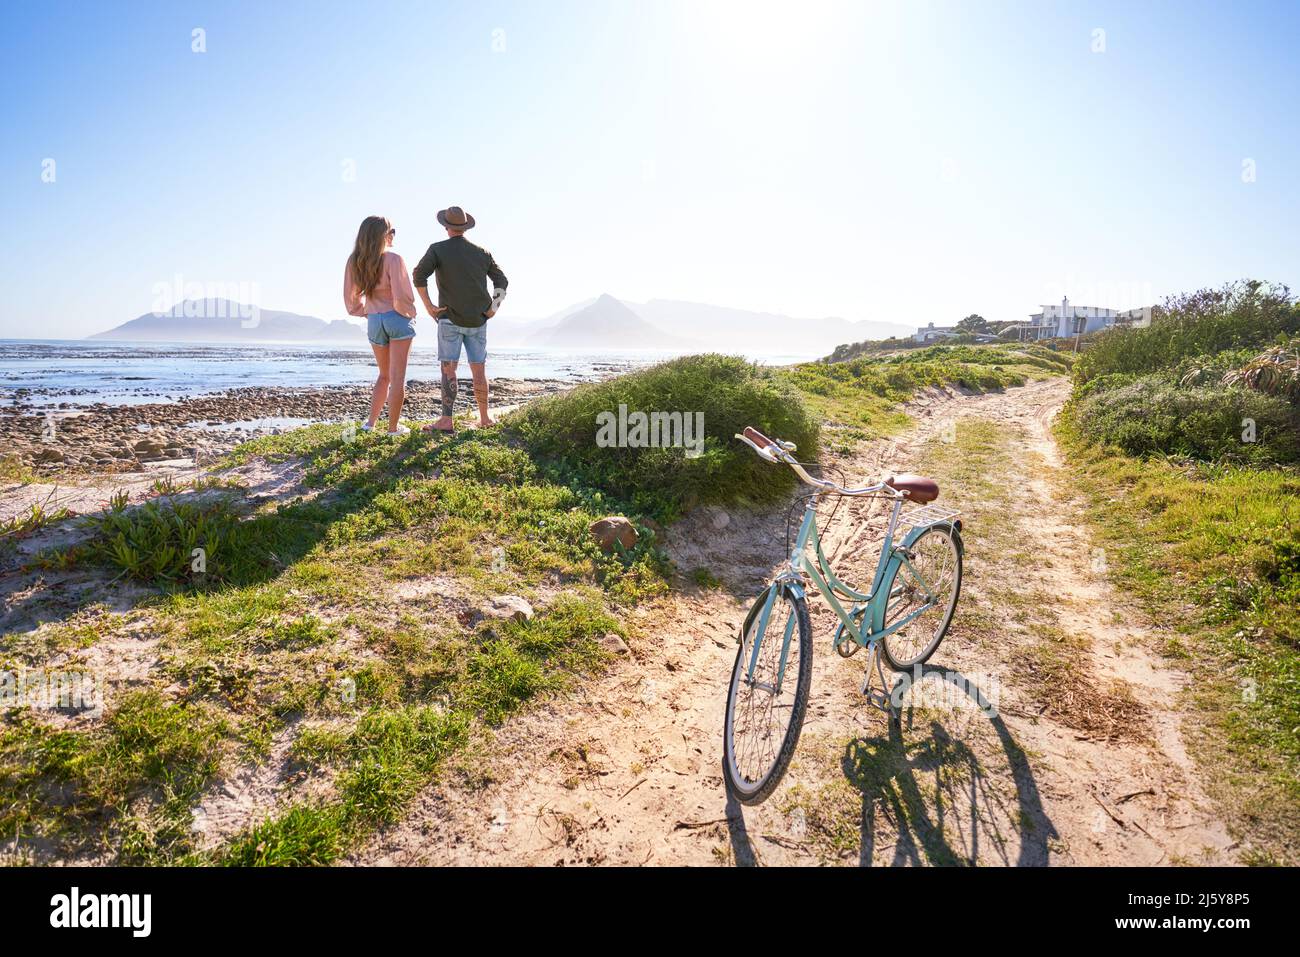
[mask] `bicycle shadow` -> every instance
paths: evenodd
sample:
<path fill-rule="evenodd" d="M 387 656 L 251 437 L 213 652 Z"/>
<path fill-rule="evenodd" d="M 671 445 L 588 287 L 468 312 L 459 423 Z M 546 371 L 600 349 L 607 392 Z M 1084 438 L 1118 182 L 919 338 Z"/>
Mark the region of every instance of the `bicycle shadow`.
<path fill-rule="evenodd" d="M 845 747 L 840 766 L 846 779 L 861 794 L 859 866 L 874 866 L 877 851 L 894 850 L 889 866 L 972 866 L 977 863 L 998 863 L 1017 866 L 1048 866 L 1050 843 L 1060 835 L 1045 811 L 1029 759 L 999 715 L 990 707 L 982 689 L 959 672 L 928 664 L 921 669 L 921 681 L 934 674 L 970 696 L 974 708 L 959 713 L 975 715 L 974 721 L 988 721 L 1006 758 L 1006 771 L 1015 786 L 1014 802 L 1003 799 L 977 749 L 938 720 L 930 721 L 928 736 L 905 742 L 901 725 L 885 719 L 889 731 L 879 736 L 854 738 Z M 726 811 L 732 853 L 736 866 L 757 866 L 760 862 L 743 815 L 743 807 L 728 793 Z M 918 708 L 904 706 L 900 718 L 911 730 Z M 1013 828 L 1019 839 L 1014 861 L 1007 850 Z M 894 838 L 891 844 L 878 844 L 887 827 Z"/>
<path fill-rule="evenodd" d="M 1044 808 L 1030 762 L 1001 717 L 984 698 L 983 690 L 960 673 L 933 664 L 922 667 L 922 681 L 931 674 L 965 692 L 975 707 L 959 712 L 987 722 L 995 734 L 1007 764 L 1004 773 L 1015 785 L 1014 801 L 1005 800 L 976 749 L 939 720 L 930 720 L 928 735 L 907 744 L 900 725 L 890 720 L 886 735 L 852 740 L 846 747 L 840 764 L 846 779 L 862 794 L 860 866 L 873 866 L 877 851 L 893 850 L 890 866 L 1001 864 L 1019 866 L 1047 866 L 1050 845 L 1059 835 Z M 910 730 L 917 709 L 905 706 L 901 717 Z M 1019 838 L 1014 860 L 1008 850 L 1011 829 Z M 878 836 L 892 831 L 893 843 L 878 846 Z"/>

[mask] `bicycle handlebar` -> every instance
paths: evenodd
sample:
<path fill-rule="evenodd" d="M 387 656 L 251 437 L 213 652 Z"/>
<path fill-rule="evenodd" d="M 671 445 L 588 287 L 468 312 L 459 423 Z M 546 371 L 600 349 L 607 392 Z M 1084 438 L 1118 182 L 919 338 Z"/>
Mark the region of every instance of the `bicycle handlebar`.
<path fill-rule="evenodd" d="M 771 439 L 752 427 L 745 427 L 742 434 L 733 436 L 747 444 L 764 460 L 774 464 L 785 464 L 790 466 L 804 483 L 822 490 L 850 496 L 877 494 L 884 492 L 895 498 L 902 498 L 905 494 L 895 489 L 886 482 L 861 488 L 851 489 L 827 480 L 814 478 L 807 473 L 802 465 L 789 452 L 795 448 L 794 444 Z"/>

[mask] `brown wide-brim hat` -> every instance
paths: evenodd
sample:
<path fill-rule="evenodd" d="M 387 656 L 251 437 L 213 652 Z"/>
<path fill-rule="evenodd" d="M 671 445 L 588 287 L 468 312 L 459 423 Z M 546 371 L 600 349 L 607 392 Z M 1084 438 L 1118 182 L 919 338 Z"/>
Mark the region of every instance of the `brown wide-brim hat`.
<path fill-rule="evenodd" d="M 475 227 L 475 219 L 458 206 L 452 206 L 437 213 L 437 220 L 441 225 L 454 229 L 467 230 Z"/>

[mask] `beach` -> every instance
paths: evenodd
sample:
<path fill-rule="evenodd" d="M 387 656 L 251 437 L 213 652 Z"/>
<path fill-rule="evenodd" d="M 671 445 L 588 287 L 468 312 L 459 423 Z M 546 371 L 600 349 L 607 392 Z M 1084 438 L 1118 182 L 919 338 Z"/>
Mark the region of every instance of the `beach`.
<path fill-rule="evenodd" d="M 321 422 L 364 423 L 375 375 L 374 360 L 368 351 L 329 345 L 265 345 L 170 343 L 109 343 L 93 341 L 0 340 L 0 459 L 42 475 L 120 473 L 205 463 L 251 438 Z M 505 409 L 582 382 L 598 380 L 658 361 L 658 353 L 568 352 L 504 348 L 488 362 L 493 409 Z M 412 352 L 403 417 L 413 420 L 433 419 L 441 412 L 437 353 L 426 347 Z M 461 363 L 460 412 L 473 403 L 468 365 Z"/>
<path fill-rule="evenodd" d="M 87 407 L 43 408 L 20 403 L 0 410 L 0 455 L 39 472 L 111 473 L 137 471 L 162 465 L 202 464 L 224 454 L 245 440 L 320 422 L 363 423 L 368 410 L 372 386 L 362 384 L 303 388 L 246 387 L 172 401 L 122 405 L 99 403 Z M 493 408 L 510 407 L 573 385 L 561 380 L 501 379 L 491 380 Z M 433 419 L 440 413 L 440 383 L 409 380 L 402 417 L 415 420 Z M 461 383 L 461 410 L 472 395 L 468 379 Z"/>
<path fill-rule="evenodd" d="M 131 471 L 164 463 L 192 464 L 221 455 L 244 440 L 319 422 L 364 422 L 377 369 L 369 349 L 337 344 L 168 343 L 30 339 L 0 341 L 0 460 L 46 475 L 56 472 L 90 473 Z M 491 349 L 487 366 L 494 409 L 506 408 L 587 381 L 597 381 L 671 358 L 681 350 L 609 350 L 507 347 Z M 404 419 L 427 420 L 440 414 L 439 365 L 433 341 L 416 344 L 409 361 Z M 460 363 L 459 412 L 473 405 L 468 363 Z M 801 357 L 752 355 L 749 359 L 766 364 L 785 364 Z"/>

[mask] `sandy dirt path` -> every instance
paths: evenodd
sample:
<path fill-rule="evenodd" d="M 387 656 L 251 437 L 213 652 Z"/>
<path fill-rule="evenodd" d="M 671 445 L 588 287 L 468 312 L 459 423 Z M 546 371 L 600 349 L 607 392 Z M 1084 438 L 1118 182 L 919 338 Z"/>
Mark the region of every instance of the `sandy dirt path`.
<path fill-rule="evenodd" d="M 725 696 L 738 627 L 749 601 L 782 558 L 786 509 L 752 513 L 698 510 L 669 531 L 668 548 L 683 572 L 705 567 L 723 583 L 639 608 L 630 654 L 576 691 L 509 721 L 466 773 L 451 774 L 421 795 L 403 822 L 379 834 L 352 860 L 372 864 L 1126 864 L 1231 863 L 1234 844 L 1206 801 L 1181 741 L 1178 695 L 1184 679 L 1158 652 L 1160 632 L 1115 594 L 1080 517 L 1048 426 L 1069 390 L 1058 379 L 983 397 L 933 392 L 910 405 L 917 424 L 896 440 L 876 442 L 835 461 L 855 483 L 926 462 L 939 474 L 959 474 L 963 452 L 952 436 L 981 419 L 1005 461 L 1004 501 L 958 501 L 963 486 L 945 483 L 946 501 L 966 514 L 966 580 L 953 626 L 930 666 L 977 683 L 998 708 L 989 716 L 961 692 L 908 703 L 898 731 L 860 697 L 866 654 L 843 661 L 829 650 L 834 618 L 818 597 L 812 601 L 814 652 L 812 696 L 796 759 L 777 792 L 759 807 L 743 808 L 725 794 L 720 765 Z M 842 506 L 822 531 L 837 569 L 859 580 L 869 578 L 876 554 L 864 528 L 869 502 Z"/>

